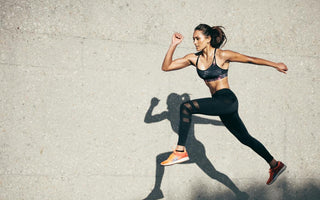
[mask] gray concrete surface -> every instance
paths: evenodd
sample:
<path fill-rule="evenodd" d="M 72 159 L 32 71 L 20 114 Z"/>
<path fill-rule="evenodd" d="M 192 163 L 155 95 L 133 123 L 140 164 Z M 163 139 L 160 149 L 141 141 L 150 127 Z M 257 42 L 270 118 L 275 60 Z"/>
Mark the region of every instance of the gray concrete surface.
<path fill-rule="evenodd" d="M 319 103 L 320 21 L 320 0 L 279 0 L 261 1 L 255 0 L 205 1 L 173 0 L 153 1 L 97 0 L 91 1 L 59 0 L 53 1 L 1 0 L 0 53 L 0 200 L 32 199 L 43 200 L 68 199 L 117 200 L 156 199 L 161 190 L 153 190 L 160 182 L 163 199 L 203 200 L 214 199 L 304 199 L 320 199 Z M 288 74 L 284 75 L 268 67 L 245 64 L 232 63 L 229 74 L 231 87 L 238 97 L 240 104 L 240 114 L 251 134 L 262 142 L 274 156 L 287 164 L 287 170 L 273 186 L 265 186 L 268 175 L 268 165 L 252 151 L 238 142 L 221 124 L 216 117 L 201 116 L 191 128 L 192 144 L 198 154 L 212 163 L 213 169 L 204 164 L 183 164 L 165 168 L 164 174 L 155 161 L 164 157 L 177 142 L 177 111 L 182 93 L 192 99 L 210 96 L 209 92 L 192 67 L 180 71 L 165 73 L 160 70 L 162 60 L 166 52 L 173 32 L 180 31 L 186 38 L 176 51 L 175 58 L 195 51 L 191 40 L 194 27 L 200 23 L 224 26 L 229 40 L 224 48 L 249 55 L 287 63 L 289 70 Z M 154 96 L 161 101 L 152 111 L 152 117 L 147 112 Z M 160 118 L 155 115 L 168 110 L 167 118 Z"/>

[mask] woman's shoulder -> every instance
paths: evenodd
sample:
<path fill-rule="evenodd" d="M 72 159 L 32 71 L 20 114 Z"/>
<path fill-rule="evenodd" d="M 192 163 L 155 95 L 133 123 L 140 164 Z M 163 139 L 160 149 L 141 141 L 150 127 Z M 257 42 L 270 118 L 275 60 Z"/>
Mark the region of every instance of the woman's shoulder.
<path fill-rule="evenodd" d="M 236 51 L 230 50 L 225 50 L 219 49 L 219 53 L 223 55 L 225 55 L 237 53 Z"/>
<path fill-rule="evenodd" d="M 218 55 L 219 56 L 223 58 L 228 58 L 235 53 L 237 53 L 231 50 L 226 50 L 218 49 L 217 53 Z"/>
<path fill-rule="evenodd" d="M 201 52 L 198 52 L 194 53 L 190 53 L 184 56 L 186 58 L 192 58 L 197 57 L 202 54 Z"/>
<path fill-rule="evenodd" d="M 184 56 L 184 58 L 189 59 L 187 60 L 192 60 L 197 59 L 198 56 L 202 54 L 197 54 L 200 52 L 197 53 L 190 53 Z"/>
<path fill-rule="evenodd" d="M 190 63 L 191 65 L 195 65 L 196 63 L 196 61 L 199 55 L 201 55 L 201 53 L 199 52 L 195 53 L 190 53 L 184 56 L 184 59 L 187 59 Z"/>

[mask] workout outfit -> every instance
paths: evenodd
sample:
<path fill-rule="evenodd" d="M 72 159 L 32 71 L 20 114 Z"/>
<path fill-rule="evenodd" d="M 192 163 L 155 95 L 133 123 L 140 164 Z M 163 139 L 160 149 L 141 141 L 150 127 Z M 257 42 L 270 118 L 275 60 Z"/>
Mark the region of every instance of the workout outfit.
<path fill-rule="evenodd" d="M 238 113 L 238 100 L 234 93 L 229 88 L 225 88 L 217 91 L 213 94 L 211 98 L 204 98 L 188 101 L 180 105 L 180 115 L 179 134 L 178 145 L 185 146 L 192 118 L 192 114 L 201 114 L 219 116 L 221 120 L 226 127 L 240 142 L 249 147 L 262 157 L 268 164 L 274 159 L 263 145 L 249 134 Z M 197 74 L 206 82 L 214 81 L 228 77 L 228 70 L 219 67 L 216 62 L 216 49 L 215 47 L 213 61 L 209 68 L 205 70 L 200 70 L 198 67 L 198 63 L 201 52 L 196 54 L 198 57 L 196 62 Z M 166 166 L 184 162 L 190 159 L 187 152 L 184 148 L 184 151 L 174 150 L 167 160 L 161 162 L 161 165 Z M 277 178 L 287 167 L 281 161 L 277 161 L 276 166 L 269 169 L 269 178 L 266 184 L 271 185 Z"/>
<path fill-rule="evenodd" d="M 267 163 L 269 163 L 274 159 L 271 155 L 263 145 L 249 134 L 245 126 L 239 116 L 238 111 L 238 102 L 237 98 L 233 92 L 230 89 L 226 88 L 217 91 L 213 94 L 211 98 L 204 98 L 192 100 L 181 104 L 180 111 L 180 115 L 179 136 L 178 145 L 185 146 L 191 122 L 192 114 L 202 114 L 214 116 L 219 116 L 221 120 L 228 130 L 242 143 L 248 146 L 263 158 L 264 158 Z M 200 70 L 197 65 L 200 55 L 199 53 L 196 64 L 197 72 L 199 76 L 207 82 L 218 80 L 224 78 L 228 76 L 228 70 L 219 67 L 216 62 L 216 49 L 215 49 L 213 61 L 212 65 L 208 69 L 204 70 Z"/>
<path fill-rule="evenodd" d="M 214 51 L 214 56 L 213 61 L 211 65 L 208 69 L 204 70 L 201 70 L 197 67 L 199 59 L 202 52 L 195 54 L 198 55 L 196 63 L 197 72 L 199 76 L 207 82 L 214 81 L 224 78 L 228 76 L 228 69 L 223 69 L 219 67 L 216 63 L 216 48 Z"/>

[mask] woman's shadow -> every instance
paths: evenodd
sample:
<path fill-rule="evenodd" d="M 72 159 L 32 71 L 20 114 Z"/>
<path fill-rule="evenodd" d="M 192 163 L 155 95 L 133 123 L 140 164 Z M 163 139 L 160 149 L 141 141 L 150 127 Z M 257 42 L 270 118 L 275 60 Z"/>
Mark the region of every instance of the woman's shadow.
<path fill-rule="evenodd" d="M 230 189 L 235 195 L 237 199 L 247 199 L 249 198 L 248 194 L 239 190 L 229 177 L 222 173 L 216 170 L 208 158 L 207 159 L 206 152 L 204 146 L 201 142 L 197 140 L 194 134 L 194 124 L 210 124 L 218 126 L 222 126 L 223 125 L 220 121 L 202 118 L 197 116 L 192 116 L 192 121 L 189 132 L 186 146 L 189 156 L 190 160 L 187 162 L 181 164 L 195 163 L 200 169 L 210 177 L 220 182 Z M 158 104 L 160 100 L 156 97 L 152 98 L 150 106 L 145 116 L 144 123 L 152 123 L 159 122 L 166 119 L 171 123 L 171 126 L 174 132 L 178 134 L 179 124 L 179 113 L 180 105 L 184 102 L 190 100 L 190 98 L 188 94 L 179 95 L 175 93 L 171 93 L 167 99 L 167 110 L 159 114 L 152 115 L 153 110 Z M 151 192 L 144 200 L 151 200 L 160 199 L 164 197 L 161 189 L 161 184 L 164 173 L 165 167 L 160 164 L 163 161 L 167 159 L 172 152 L 166 152 L 158 155 L 156 159 L 156 169 L 155 184 L 153 189 Z"/>

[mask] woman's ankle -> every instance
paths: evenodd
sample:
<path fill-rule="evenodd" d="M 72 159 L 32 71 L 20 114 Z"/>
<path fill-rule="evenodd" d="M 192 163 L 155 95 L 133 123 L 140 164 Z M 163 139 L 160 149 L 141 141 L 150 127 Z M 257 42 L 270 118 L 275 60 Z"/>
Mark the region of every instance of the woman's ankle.
<path fill-rule="evenodd" d="M 185 147 L 180 145 L 177 145 L 176 149 L 174 149 L 178 152 L 184 152 L 185 151 Z"/>
<path fill-rule="evenodd" d="M 273 168 L 277 166 L 277 162 L 274 158 L 269 164 L 271 169 L 272 168 Z"/>

